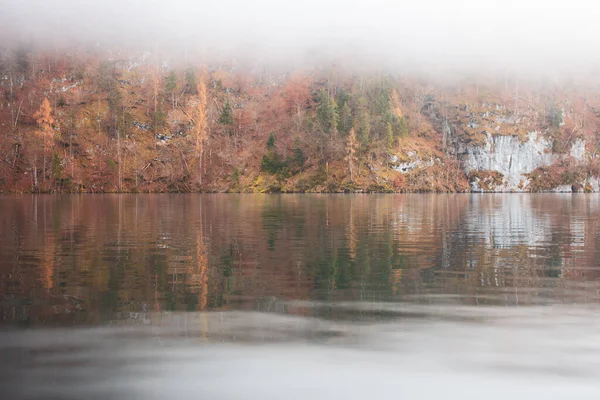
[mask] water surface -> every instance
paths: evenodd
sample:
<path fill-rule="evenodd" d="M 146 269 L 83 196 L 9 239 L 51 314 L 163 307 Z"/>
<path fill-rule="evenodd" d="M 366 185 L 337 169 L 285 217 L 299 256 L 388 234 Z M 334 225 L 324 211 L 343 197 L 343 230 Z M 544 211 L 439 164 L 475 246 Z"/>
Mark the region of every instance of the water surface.
<path fill-rule="evenodd" d="M 571 194 L 339 195 L 173 195 L 135 195 L 0 196 L 0 365 L 0 386 L 15 398 L 199 398 L 213 399 L 344 398 L 440 398 L 595 398 L 600 391 L 600 262 L 598 228 L 600 204 L 596 195 Z"/>

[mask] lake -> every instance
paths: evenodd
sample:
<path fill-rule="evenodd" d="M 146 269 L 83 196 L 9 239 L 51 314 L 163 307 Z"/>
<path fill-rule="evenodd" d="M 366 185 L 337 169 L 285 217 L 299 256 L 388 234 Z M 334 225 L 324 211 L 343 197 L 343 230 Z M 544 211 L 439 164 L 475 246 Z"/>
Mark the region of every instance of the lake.
<path fill-rule="evenodd" d="M 0 196 L 0 387 L 14 399 L 138 398 L 229 399 L 411 398 L 596 398 L 600 392 L 600 246 L 600 202 L 596 194 L 385 194 L 359 195 L 118 194 L 112 195 Z"/>

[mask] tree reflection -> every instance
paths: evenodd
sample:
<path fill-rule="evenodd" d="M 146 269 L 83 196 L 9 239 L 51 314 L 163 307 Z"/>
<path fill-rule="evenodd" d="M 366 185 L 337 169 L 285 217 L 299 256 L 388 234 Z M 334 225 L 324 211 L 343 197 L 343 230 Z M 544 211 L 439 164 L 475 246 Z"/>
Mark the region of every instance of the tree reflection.
<path fill-rule="evenodd" d="M 597 297 L 599 241 L 596 232 L 600 206 L 596 198 L 583 195 L 315 195 L 248 196 L 238 195 L 105 195 L 93 196 L 0 197 L 0 303 L 4 321 L 98 323 L 122 315 L 150 311 L 194 311 L 222 309 L 256 309 L 328 316 L 327 311 L 297 306 L 275 307 L 273 301 L 298 300 L 349 301 L 430 301 L 437 296 L 452 296 L 468 303 L 519 304 L 554 301 L 588 301 Z"/>

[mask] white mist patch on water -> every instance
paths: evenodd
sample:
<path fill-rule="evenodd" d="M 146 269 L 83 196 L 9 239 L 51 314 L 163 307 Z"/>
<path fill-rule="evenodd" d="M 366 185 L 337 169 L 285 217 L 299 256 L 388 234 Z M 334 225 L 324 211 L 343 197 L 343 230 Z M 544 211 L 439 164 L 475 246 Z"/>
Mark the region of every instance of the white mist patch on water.
<path fill-rule="evenodd" d="M 0 336 L 2 384 L 12 398 L 57 399 L 229 399 L 387 399 L 455 399 L 597 399 L 600 387 L 600 309 L 570 306 L 514 308 L 437 306 L 360 303 L 329 306 L 337 312 L 359 313 L 365 318 L 360 322 L 348 318 L 328 319 L 250 312 L 162 313 L 130 316 L 104 328 L 5 331 Z M 314 310 L 327 305 L 316 304 Z"/>

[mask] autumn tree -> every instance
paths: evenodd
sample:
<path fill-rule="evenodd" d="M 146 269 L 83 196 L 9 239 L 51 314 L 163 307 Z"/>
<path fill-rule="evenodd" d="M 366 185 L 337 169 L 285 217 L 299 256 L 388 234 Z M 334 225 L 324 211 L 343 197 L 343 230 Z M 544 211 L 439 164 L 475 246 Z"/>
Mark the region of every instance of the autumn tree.
<path fill-rule="evenodd" d="M 357 161 L 357 154 L 358 144 L 354 128 L 351 128 L 347 139 L 346 150 L 346 161 L 348 162 L 348 166 L 350 174 L 350 178 L 351 182 L 354 182 L 354 171 L 355 165 Z"/>
<path fill-rule="evenodd" d="M 195 135 L 195 143 L 196 155 L 198 159 L 198 183 L 202 184 L 202 162 L 204 147 L 205 134 L 207 126 L 206 113 L 207 101 L 206 88 L 202 80 L 196 85 L 196 91 L 198 94 L 198 99 L 195 106 L 195 113 L 194 117 L 195 121 L 194 131 Z"/>
<path fill-rule="evenodd" d="M 37 136 L 41 141 L 43 145 L 43 176 L 44 182 L 46 175 L 46 161 L 48 149 L 50 148 L 53 135 L 52 126 L 54 122 L 54 118 L 52 116 L 52 109 L 48 98 L 44 98 L 38 111 L 33 116 L 38 126 Z M 34 159 L 34 173 L 35 187 L 38 187 L 37 155 Z"/>
<path fill-rule="evenodd" d="M 389 100 L 389 106 L 392 113 L 397 119 L 402 119 L 403 115 L 401 107 L 400 98 L 396 89 L 392 89 Z"/>
<path fill-rule="evenodd" d="M 299 130 L 302 124 L 303 118 L 303 112 L 310 103 L 311 97 L 311 78 L 304 76 L 293 76 L 287 83 L 283 91 L 283 93 L 286 103 L 288 111 L 294 114 L 295 121 L 297 130 Z"/>

